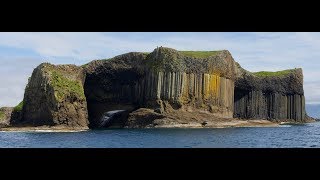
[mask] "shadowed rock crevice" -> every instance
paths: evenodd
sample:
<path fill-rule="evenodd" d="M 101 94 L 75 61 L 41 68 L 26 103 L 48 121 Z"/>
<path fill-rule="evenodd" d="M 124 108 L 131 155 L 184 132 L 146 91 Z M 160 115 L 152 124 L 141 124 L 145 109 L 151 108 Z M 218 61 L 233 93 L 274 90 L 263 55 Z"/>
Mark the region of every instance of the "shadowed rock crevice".
<path fill-rule="evenodd" d="M 101 118 L 105 112 L 116 110 L 125 110 L 130 112 L 138 108 L 146 100 L 145 91 L 147 88 L 145 84 L 146 70 L 144 66 L 145 55 L 141 53 L 128 53 L 109 60 L 101 61 L 94 61 L 86 66 L 86 78 L 84 86 L 84 90 L 87 100 L 90 127 L 100 127 Z"/>

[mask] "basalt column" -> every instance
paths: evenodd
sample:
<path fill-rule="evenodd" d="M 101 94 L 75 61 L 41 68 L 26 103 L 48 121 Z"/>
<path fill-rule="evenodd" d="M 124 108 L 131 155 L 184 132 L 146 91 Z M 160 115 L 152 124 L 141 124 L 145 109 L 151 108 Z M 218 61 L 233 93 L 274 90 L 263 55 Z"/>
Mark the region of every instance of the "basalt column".
<path fill-rule="evenodd" d="M 303 121 L 305 117 L 305 103 L 304 96 L 296 94 L 290 95 L 291 94 L 285 95 L 278 93 L 271 93 L 259 91 L 250 91 L 248 92 L 237 89 L 235 91 L 235 101 L 234 105 L 235 107 L 234 116 L 239 118 L 252 119 L 267 119 L 271 120 L 280 119 L 292 119 L 298 121 Z"/>
<path fill-rule="evenodd" d="M 173 102 L 180 102 L 183 104 L 192 105 L 198 108 L 210 109 L 219 115 L 225 117 L 232 117 L 233 113 L 233 104 L 234 82 L 231 80 L 220 76 L 216 74 L 195 74 L 191 73 L 189 74 L 182 72 L 158 72 L 157 75 L 152 75 L 157 77 L 156 94 L 156 98 L 160 100 L 167 100 Z M 155 98 L 151 97 L 150 100 Z M 153 79 L 152 77 L 147 79 Z"/>

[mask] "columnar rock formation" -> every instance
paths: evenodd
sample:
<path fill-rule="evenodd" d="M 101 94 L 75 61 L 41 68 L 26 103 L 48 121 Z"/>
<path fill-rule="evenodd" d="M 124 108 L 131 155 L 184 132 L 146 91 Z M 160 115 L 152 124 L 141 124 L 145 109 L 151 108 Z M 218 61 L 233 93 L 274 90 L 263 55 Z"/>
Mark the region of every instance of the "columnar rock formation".
<path fill-rule="evenodd" d="M 85 84 L 85 92 L 88 102 L 89 118 L 93 125 L 98 123 L 103 113 L 107 111 L 118 109 L 124 109 L 130 111 L 140 107 L 158 108 L 163 109 L 163 101 L 167 101 L 175 109 L 181 108 L 182 105 L 192 107 L 209 111 L 218 116 L 232 118 L 233 112 L 234 99 L 233 101 L 235 70 L 235 63 L 231 55 L 228 51 L 212 52 L 206 58 L 200 59 L 185 55 L 181 52 L 168 48 L 158 48 L 148 55 L 141 53 L 130 53 L 118 56 L 110 60 L 102 61 L 95 61 L 86 65 L 87 74 Z"/>
<path fill-rule="evenodd" d="M 276 73 L 260 73 L 252 74 L 240 68 L 239 67 L 240 72 L 236 81 L 235 98 L 235 107 L 234 116 L 247 119 L 259 119 L 259 118 L 272 120 L 291 119 L 298 121 L 304 121 L 306 113 L 305 110 L 305 101 L 303 89 L 303 78 L 302 69 L 296 69 L 283 71 Z"/>
<path fill-rule="evenodd" d="M 123 124 L 123 118 L 139 108 L 153 109 L 156 114 L 171 113 L 170 109 L 207 112 L 213 116 L 221 118 L 233 118 L 283 120 L 289 119 L 304 122 L 305 114 L 302 69 L 297 69 L 278 74 L 251 73 L 241 68 L 228 51 L 208 51 L 204 52 L 182 51 L 160 47 L 149 53 L 128 53 L 105 60 L 96 60 L 80 67 L 72 65 L 62 65 L 56 66 L 46 63 L 42 64 L 35 69 L 26 88 L 22 110 L 22 117 L 17 120 L 12 120 L 12 124 L 45 125 L 63 125 L 73 127 L 98 127 L 107 111 L 125 110 L 126 115 L 122 117 L 121 124 Z M 115 120 L 108 119 L 108 122 L 115 122 Z M 166 117 L 156 115 L 151 117 Z M 150 112 L 146 110 L 141 112 Z"/>

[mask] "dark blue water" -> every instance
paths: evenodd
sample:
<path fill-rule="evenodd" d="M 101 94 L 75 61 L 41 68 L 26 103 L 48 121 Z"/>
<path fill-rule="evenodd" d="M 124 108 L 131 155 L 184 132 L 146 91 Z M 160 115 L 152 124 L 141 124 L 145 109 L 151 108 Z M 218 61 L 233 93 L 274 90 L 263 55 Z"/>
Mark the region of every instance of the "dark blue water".
<path fill-rule="evenodd" d="M 259 128 L 236 128 L 214 129 L 121 129 L 99 130 L 94 130 L 82 132 L 71 132 L 67 133 L 55 132 L 0 132 L 0 147 L 12 147 L 57 148 L 61 147 L 84 148 L 165 148 L 181 148 L 229 147 L 256 147 L 260 148 L 267 147 L 272 147 L 276 148 L 281 147 L 320 147 L 320 122 L 300 125 L 284 125 L 279 127 Z"/>

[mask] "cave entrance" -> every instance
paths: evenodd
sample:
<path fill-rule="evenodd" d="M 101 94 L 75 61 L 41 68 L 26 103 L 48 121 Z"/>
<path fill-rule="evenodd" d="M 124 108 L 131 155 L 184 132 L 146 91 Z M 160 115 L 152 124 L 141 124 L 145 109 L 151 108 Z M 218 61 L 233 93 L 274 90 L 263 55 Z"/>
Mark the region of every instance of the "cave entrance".
<path fill-rule="evenodd" d="M 125 125 L 128 118 L 129 112 L 125 110 L 115 110 L 106 112 L 101 116 L 100 121 L 100 122 L 97 127 L 100 128 L 123 128 Z"/>
<path fill-rule="evenodd" d="M 136 95 L 139 89 L 137 89 L 137 84 L 142 77 L 136 70 L 132 69 L 116 69 L 104 67 L 102 70 L 98 69 L 92 74 L 87 74 L 84 85 L 84 89 L 87 102 L 89 124 L 89 128 L 110 127 L 116 124 L 120 127 L 123 122 L 127 120 L 129 113 L 139 108 L 140 107 L 139 103 L 143 99 L 139 99 L 137 95 Z"/>
<path fill-rule="evenodd" d="M 124 125 L 128 117 L 129 113 L 130 113 L 138 108 L 136 105 L 132 104 L 123 104 L 113 103 L 103 102 L 87 101 L 89 121 L 91 123 L 89 124 L 90 128 L 105 128 L 113 126 L 114 127 L 121 127 L 120 124 Z M 106 118 L 111 117 L 108 119 Z"/>

